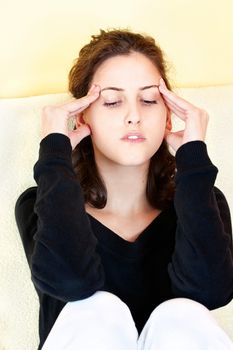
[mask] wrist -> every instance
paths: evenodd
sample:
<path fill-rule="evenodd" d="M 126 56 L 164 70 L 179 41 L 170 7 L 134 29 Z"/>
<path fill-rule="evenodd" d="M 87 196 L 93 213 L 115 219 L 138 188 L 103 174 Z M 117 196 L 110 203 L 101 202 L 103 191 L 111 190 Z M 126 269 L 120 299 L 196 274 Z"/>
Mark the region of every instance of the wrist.
<path fill-rule="evenodd" d="M 61 133 L 50 133 L 43 138 L 40 143 L 40 155 L 43 154 L 43 155 L 50 154 L 60 154 L 60 155 L 64 154 L 68 154 L 70 155 L 72 151 L 70 140 L 67 136 Z"/>
<path fill-rule="evenodd" d="M 177 171 L 182 172 L 190 169 L 199 168 L 199 167 L 213 165 L 209 157 L 206 144 L 202 141 L 200 140 L 196 140 L 194 141 L 190 141 L 180 146 L 176 153 L 175 157 L 176 159 Z"/>

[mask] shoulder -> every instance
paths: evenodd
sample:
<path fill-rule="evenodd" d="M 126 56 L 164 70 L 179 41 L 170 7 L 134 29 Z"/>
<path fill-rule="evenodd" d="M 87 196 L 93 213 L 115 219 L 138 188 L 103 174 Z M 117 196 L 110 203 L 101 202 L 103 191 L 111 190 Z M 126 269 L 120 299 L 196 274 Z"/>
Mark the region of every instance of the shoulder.
<path fill-rule="evenodd" d="M 230 236 L 232 235 L 231 215 L 229 206 L 226 198 L 224 194 L 219 188 L 215 187 L 214 188 L 214 192 L 217 205 L 219 210 L 219 214 L 220 216 L 226 232 L 229 232 Z"/>
<path fill-rule="evenodd" d="M 220 189 L 215 186 L 214 187 L 213 189 L 215 197 L 219 208 L 220 209 L 223 211 L 224 209 L 224 211 L 229 213 L 230 215 L 230 211 L 228 203 L 226 198 L 224 194 Z"/>
<path fill-rule="evenodd" d="M 21 194 L 18 198 L 15 205 L 15 213 L 16 219 L 22 216 L 22 215 L 26 215 L 30 212 L 34 210 L 34 206 L 36 199 L 37 191 L 37 187 L 30 187 Z"/>
<path fill-rule="evenodd" d="M 213 189 L 217 200 L 221 201 L 221 200 L 225 202 L 227 202 L 226 199 L 226 198 L 224 194 L 218 187 L 217 188 L 215 185 Z"/>
<path fill-rule="evenodd" d="M 27 189 L 23 192 L 21 193 L 16 202 L 16 205 L 14 206 L 18 207 L 22 204 L 30 200 L 34 200 L 36 199 L 37 191 L 37 187 L 35 186 L 36 187 L 31 187 Z"/>

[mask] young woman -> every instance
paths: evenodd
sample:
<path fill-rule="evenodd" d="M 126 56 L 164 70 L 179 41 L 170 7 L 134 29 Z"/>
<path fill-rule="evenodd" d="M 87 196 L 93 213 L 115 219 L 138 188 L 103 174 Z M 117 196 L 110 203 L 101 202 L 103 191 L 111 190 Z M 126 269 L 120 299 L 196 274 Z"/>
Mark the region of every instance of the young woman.
<path fill-rule="evenodd" d="M 40 349 L 115 349 L 119 350 L 142 349 L 233 349 L 231 341 L 215 322 L 208 310 L 220 307 L 231 301 L 233 294 L 233 260 L 230 215 L 225 197 L 214 185 L 217 169 L 211 162 L 204 142 L 208 121 L 207 112 L 189 103 L 172 92 L 166 74 L 166 64 L 161 50 L 152 38 L 125 30 L 110 30 L 93 37 L 90 43 L 83 47 L 69 77 L 69 87 L 74 99 L 62 105 L 44 107 L 42 119 L 42 138 L 38 160 L 34 168 L 34 177 L 38 186 L 25 190 L 16 203 L 16 219 L 32 274 L 32 279 L 40 300 Z M 172 133 L 171 112 L 184 121 L 184 130 Z M 70 118 L 75 119 L 75 126 L 72 131 L 67 125 Z M 175 157 L 169 152 L 168 145 L 175 151 Z"/>

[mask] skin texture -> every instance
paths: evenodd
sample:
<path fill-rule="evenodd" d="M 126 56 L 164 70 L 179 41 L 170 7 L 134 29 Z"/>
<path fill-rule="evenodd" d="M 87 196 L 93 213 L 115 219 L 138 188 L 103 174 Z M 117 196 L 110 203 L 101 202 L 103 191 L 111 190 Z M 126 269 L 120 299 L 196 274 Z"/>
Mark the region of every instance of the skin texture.
<path fill-rule="evenodd" d="M 95 158 L 98 164 L 102 163 L 111 162 L 128 166 L 132 166 L 145 164 L 149 165 L 149 161 L 152 156 L 158 149 L 164 138 L 167 120 L 170 120 L 166 106 L 157 86 L 140 90 L 142 88 L 159 84 L 160 75 L 157 69 L 148 58 L 139 53 L 134 53 L 128 56 L 119 56 L 111 58 L 105 61 L 97 71 L 93 78 L 93 82 L 105 90 L 101 92 L 99 97 L 83 114 L 83 118 L 86 123 L 90 127 L 92 135 L 91 134 L 95 154 Z M 144 138 L 142 142 L 127 142 L 121 138 L 128 133 L 140 133 Z M 123 92 L 105 88 L 114 87 L 123 89 Z"/>
<path fill-rule="evenodd" d="M 157 75 L 160 93 L 168 109 L 167 116 L 167 129 L 165 133 L 166 139 L 169 144 L 175 151 L 183 144 L 190 141 L 197 140 L 204 141 L 208 122 L 208 115 L 206 111 L 193 105 L 166 88 L 164 81 Z M 68 136 L 70 139 L 73 148 L 85 137 L 92 132 L 82 117 L 88 112 L 82 113 L 100 97 L 100 93 L 101 87 L 97 85 L 93 84 L 87 95 L 79 99 L 73 99 L 61 105 L 44 107 L 42 114 L 42 139 L 51 133 L 58 132 Z M 184 121 L 185 125 L 184 130 L 173 133 L 171 130 L 171 125 L 170 114 L 171 112 Z M 68 131 L 67 122 L 69 118 L 76 116 L 76 121 L 78 128 L 76 131 Z M 98 69 L 95 75 L 99 74 L 106 62 L 106 60 Z M 131 80 L 135 82 L 137 77 L 131 73 Z M 112 66 L 120 71 L 120 68 L 113 64 Z M 124 85 L 128 83 L 124 76 Z M 126 61 L 129 56 L 123 56 Z M 132 65 L 129 70 L 133 71 Z M 113 60 L 118 58 L 116 56 Z M 131 54 L 135 56 L 135 53 Z"/>
<path fill-rule="evenodd" d="M 74 99 L 62 105 L 45 107 L 42 114 L 42 138 L 52 133 L 60 133 L 69 137 L 73 148 L 86 136 L 91 135 L 95 154 L 96 164 L 107 189 L 107 205 L 102 209 L 97 209 L 90 206 L 86 202 L 86 211 L 128 241 L 134 241 L 149 223 L 159 214 L 159 210 L 151 207 L 147 200 L 146 193 L 147 174 L 150 158 L 156 152 L 164 138 L 175 151 L 182 145 L 188 142 L 196 140 L 204 141 L 208 122 L 208 114 L 203 110 L 193 105 L 167 89 L 164 82 L 160 77 L 160 73 L 148 58 L 141 54 L 135 52 L 127 56 L 119 56 L 113 57 L 103 62 L 94 74 L 91 88 L 87 95 L 79 99 Z M 173 113 L 184 122 L 184 130 L 173 133 L 171 123 L 171 113 Z M 144 137 L 143 142 L 126 142 L 121 138 L 130 132 L 139 133 Z M 69 131 L 67 125 L 70 116 L 76 119 L 77 130 Z M 152 85 L 160 85 L 146 90 L 141 88 Z M 121 88 L 121 90 L 105 89 L 109 87 Z M 152 103 L 147 101 L 157 101 Z"/>

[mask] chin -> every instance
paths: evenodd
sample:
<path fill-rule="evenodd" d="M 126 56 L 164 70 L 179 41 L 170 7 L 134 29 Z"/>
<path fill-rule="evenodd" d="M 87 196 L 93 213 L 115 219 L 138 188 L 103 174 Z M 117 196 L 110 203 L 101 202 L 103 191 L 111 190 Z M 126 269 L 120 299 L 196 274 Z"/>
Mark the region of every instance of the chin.
<path fill-rule="evenodd" d="M 125 155 L 125 156 L 117 160 L 116 163 L 123 166 L 130 167 L 142 166 L 148 164 L 149 164 L 151 157 L 152 156 L 148 157 L 127 157 L 127 155 Z"/>
<path fill-rule="evenodd" d="M 96 149 L 95 152 L 95 156 L 97 163 L 101 164 L 107 164 L 107 163 L 112 166 L 124 166 L 129 167 L 142 166 L 148 164 L 149 164 L 150 160 L 156 151 L 153 149 L 149 150 L 133 151 L 118 149 L 117 151 L 115 148 L 114 153 L 112 150 L 108 150 L 111 152 L 106 152 L 106 148 L 104 151 L 100 152 L 100 151 Z"/>

